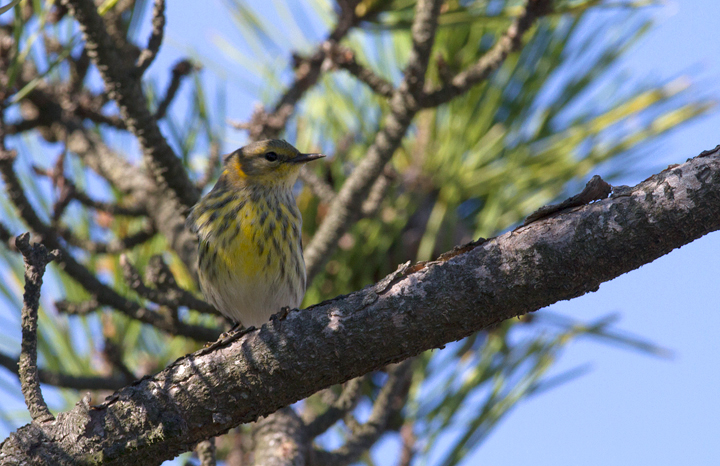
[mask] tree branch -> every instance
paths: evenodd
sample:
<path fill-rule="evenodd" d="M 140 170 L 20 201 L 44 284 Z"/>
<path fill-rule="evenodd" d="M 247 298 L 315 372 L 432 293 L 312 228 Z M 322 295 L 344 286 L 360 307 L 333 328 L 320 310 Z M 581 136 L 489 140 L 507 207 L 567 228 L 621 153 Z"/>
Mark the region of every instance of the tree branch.
<path fill-rule="evenodd" d="M 253 428 L 254 450 L 254 466 L 290 466 L 311 464 L 309 461 L 308 440 L 305 434 L 304 425 L 301 419 L 292 408 L 286 407 L 261 420 Z"/>
<path fill-rule="evenodd" d="M 216 466 L 217 463 L 216 458 L 216 453 L 215 438 L 199 442 L 195 449 L 196 452 L 200 461 L 200 466 Z"/>
<path fill-rule="evenodd" d="M 319 415 L 313 418 L 304 420 L 307 426 L 306 433 L 309 438 L 314 438 L 328 430 L 333 425 L 342 418 L 349 411 L 355 408 L 361 394 L 361 390 L 365 377 L 358 377 L 347 382 L 338 399 L 328 407 L 326 411 Z"/>
<path fill-rule="evenodd" d="M 186 76 L 197 69 L 189 59 L 183 59 L 175 64 L 172 71 L 171 81 L 163 99 L 158 105 L 154 118 L 157 120 L 163 119 L 170 104 L 173 100 L 176 94 L 179 89 L 182 78 Z"/>
<path fill-rule="evenodd" d="M 99 304 L 112 307 L 134 319 L 154 326 L 159 329 L 174 335 L 182 335 L 202 341 L 214 341 L 221 333 L 216 329 L 175 321 L 145 308 L 121 295 L 115 290 L 104 284 L 92 273 L 63 248 L 54 231 L 42 222 L 25 195 L 24 191 L 14 171 L 13 166 L 16 155 L 11 152 L 0 153 L 0 173 L 10 200 L 15 206 L 19 215 L 31 229 L 41 235 L 45 244 L 52 248 L 60 250 L 60 257 L 58 261 L 65 272 L 85 288 Z"/>
<path fill-rule="evenodd" d="M 323 64 L 330 49 L 347 35 L 351 28 L 355 26 L 358 19 L 355 13 L 355 7 L 360 0 L 349 0 L 341 3 L 341 9 L 337 24 L 326 40 L 322 42 L 308 59 L 300 61 L 295 74 L 295 79 L 275 105 L 269 114 L 261 107 L 251 116 L 251 121 L 242 126 L 249 131 L 251 140 L 277 138 L 294 111 L 296 105 L 308 90 L 316 84 L 321 74 Z"/>
<path fill-rule="evenodd" d="M 156 120 L 147 108 L 147 103 L 141 87 L 140 78 L 131 73 L 113 40 L 107 32 L 105 23 L 98 13 L 95 4 L 92 0 L 64 0 L 63 4 L 67 6 L 78 22 L 85 38 L 88 54 L 100 71 L 111 98 L 117 101 L 122 115 L 128 127 L 137 138 L 143 150 L 144 160 L 160 188 L 167 188 L 182 205 L 189 207 L 195 204 L 199 197 L 199 193 L 189 178 L 180 160 L 170 147 L 160 131 Z"/>
<path fill-rule="evenodd" d="M 514 51 L 519 50 L 522 44 L 522 37 L 530 28 L 538 18 L 549 13 L 552 7 L 553 0 L 529 0 L 524 10 L 513 22 L 506 32 L 489 51 L 480 58 L 476 64 L 452 78 L 449 84 L 441 88 L 426 92 L 419 96 L 420 105 L 425 108 L 436 107 L 466 92 L 473 86 L 483 81 L 502 64 L 507 56 Z"/>
<path fill-rule="evenodd" d="M 403 408 L 409 387 L 411 360 L 406 360 L 392 368 L 389 372 L 387 381 L 379 393 L 367 422 L 354 428 L 345 444 L 336 450 L 329 452 L 315 449 L 315 466 L 345 466 L 355 461 L 376 442 L 386 430 L 392 415 Z"/>
<path fill-rule="evenodd" d="M 165 0 L 155 0 L 153 10 L 152 26 L 153 26 L 150 38 L 149 38 L 147 47 L 141 52 L 136 65 L 136 72 L 138 76 L 142 76 L 155 58 L 163 40 L 165 24 Z"/>
<path fill-rule="evenodd" d="M 23 297 L 22 320 L 22 333 L 21 352 L 18 364 L 18 373 L 25 401 L 34 422 L 43 422 L 50 421 L 55 419 L 44 400 L 41 390 L 37 364 L 37 330 L 38 310 L 43 277 L 47 264 L 57 258 L 58 251 L 49 252 L 42 244 L 30 245 L 30 233 L 24 233 L 16 238 L 15 245 L 22 254 L 25 262 L 25 285 Z"/>
<path fill-rule="evenodd" d="M 55 372 L 40 368 L 38 372 L 41 383 L 59 387 L 80 390 L 117 390 L 128 384 L 128 381 L 124 377 L 118 376 L 79 376 Z M 18 373 L 18 360 L 7 355 L 0 353 L 0 365 L 17 375 Z"/>
<path fill-rule="evenodd" d="M 328 51 L 328 58 L 332 61 L 334 65 L 349 72 L 353 76 L 360 81 L 368 86 L 371 90 L 377 94 L 388 98 L 392 97 L 394 90 L 393 84 L 380 76 L 371 69 L 358 63 L 355 58 L 355 54 L 353 50 L 339 44 L 333 44 Z"/>
<path fill-rule="evenodd" d="M 0 456 L 18 464 L 63 464 L 69 461 L 111 465 L 134 463 L 157 464 L 191 448 L 196 442 L 224 433 L 232 427 L 255 420 L 323 389 L 460 339 L 509 319 L 598 289 L 599 285 L 651 261 L 720 227 L 720 146 L 683 164 L 671 167 L 632 188 L 625 188 L 606 199 L 558 213 L 492 239 L 468 245 L 435 261 L 402 268 L 377 284 L 288 315 L 285 320 L 276 320 L 180 359 L 161 372 L 122 389 L 101 406 L 89 410 L 82 403 L 50 424 L 23 426 L 1 445 Z"/>
<path fill-rule="evenodd" d="M 437 24 L 437 15 L 442 2 L 438 0 L 420 0 L 417 5 L 413 26 L 413 47 L 405 77 L 399 88 L 390 100 L 390 114 L 385 118 L 382 128 L 377 134 L 365 157 L 345 182 L 329 207 L 329 213 L 316 232 L 305 253 L 308 284 L 330 257 L 341 237 L 359 217 L 362 205 L 373 185 L 401 142 L 418 110 L 416 98 L 422 88 Z"/>

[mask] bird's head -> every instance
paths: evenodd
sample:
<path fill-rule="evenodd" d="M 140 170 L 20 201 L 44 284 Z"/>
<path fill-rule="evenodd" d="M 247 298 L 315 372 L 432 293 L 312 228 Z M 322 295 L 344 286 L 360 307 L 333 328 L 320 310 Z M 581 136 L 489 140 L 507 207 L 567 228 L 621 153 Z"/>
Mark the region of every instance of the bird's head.
<path fill-rule="evenodd" d="M 261 185 L 267 187 L 284 187 L 291 189 L 296 180 L 300 169 L 304 163 L 324 157 L 324 154 L 311 153 L 307 154 L 301 153 L 290 144 L 283 140 L 272 139 L 255 142 L 245 146 L 228 155 L 225 159 L 225 164 L 223 173 L 234 186 L 241 187 L 256 185 Z"/>

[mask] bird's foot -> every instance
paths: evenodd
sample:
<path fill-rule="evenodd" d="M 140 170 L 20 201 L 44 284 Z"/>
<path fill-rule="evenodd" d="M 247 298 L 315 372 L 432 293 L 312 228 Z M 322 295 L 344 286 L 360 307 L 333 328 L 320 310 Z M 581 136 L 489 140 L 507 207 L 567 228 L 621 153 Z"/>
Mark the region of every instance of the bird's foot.
<path fill-rule="evenodd" d="M 291 308 L 287 306 L 283 306 L 279 312 L 275 314 L 273 314 L 270 318 L 270 320 L 274 322 L 275 321 L 285 320 L 289 314 L 291 310 Z"/>

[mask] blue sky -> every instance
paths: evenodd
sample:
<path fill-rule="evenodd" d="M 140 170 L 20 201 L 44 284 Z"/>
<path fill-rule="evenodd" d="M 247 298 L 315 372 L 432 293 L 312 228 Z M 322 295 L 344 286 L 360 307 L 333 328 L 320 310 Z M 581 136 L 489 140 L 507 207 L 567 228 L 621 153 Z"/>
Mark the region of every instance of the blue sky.
<path fill-rule="evenodd" d="M 717 395 L 720 384 L 720 367 L 717 362 L 720 295 L 720 232 L 707 236 L 660 259 L 601 286 L 598 292 L 552 306 L 553 311 L 587 321 L 616 312 L 623 315 L 618 327 L 672 350 L 672 359 L 660 359 L 586 340 L 571 344 L 556 367 L 557 373 L 590 362 L 594 370 L 581 378 L 522 403 L 502 423 L 475 455 L 467 459 L 466 464 L 601 465 L 652 464 L 656 466 L 684 464 L 703 465 L 720 464 L 720 399 Z M 713 18 L 720 18 L 720 3 L 715 0 L 697 0 L 693 2 L 671 2 L 651 10 L 658 23 L 625 58 L 623 64 L 637 79 L 664 80 L 688 73 L 701 89 L 720 101 L 720 44 Z M 233 39 L 231 19 L 216 15 L 225 8 L 221 0 L 205 2 L 168 2 L 167 40 L 149 73 L 164 87 L 172 64 L 193 49 L 206 64 L 205 76 L 222 75 L 231 82 L 240 68 L 223 68 L 224 60 L 213 39 L 220 35 Z M 716 112 L 697 120 L 663 137 L 646 172 L 621 181 L 634 185 L 655 171 L 655 167 L 680 162 L 720 143 L 720 115 Z M 253 91 L 245 92 L 237 85 L 228 87 L 227 118 L 246 121 L 254 105 Z M 226 149 L 242 144 L 243 134 L 229 130 Z M 316 23 L 308 27 L 309 35 L 319 37 L 322 26 Z"/>

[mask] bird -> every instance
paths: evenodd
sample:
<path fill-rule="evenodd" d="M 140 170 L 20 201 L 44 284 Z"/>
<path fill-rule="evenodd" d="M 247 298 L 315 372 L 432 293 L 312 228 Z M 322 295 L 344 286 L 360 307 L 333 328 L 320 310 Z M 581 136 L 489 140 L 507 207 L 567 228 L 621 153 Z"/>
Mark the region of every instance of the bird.
<path fill-rule="evenodd" d="M 300 306 L 306 290 L 306 270 L 302 250 L 302 217 L 294 198 L 293 191 L 300 169 L 306 163 L 326 156 L 319 153 L 302 153 L 285 140 L 270 139 L 251 143 L 225 156 L 222 172 L 213 188 L 189 211 L 186 224 L 198 238 L 198 279 L 204 298 L 226 317 L 245 327 L 260 327 L 274 314 Z"/>

